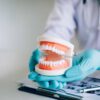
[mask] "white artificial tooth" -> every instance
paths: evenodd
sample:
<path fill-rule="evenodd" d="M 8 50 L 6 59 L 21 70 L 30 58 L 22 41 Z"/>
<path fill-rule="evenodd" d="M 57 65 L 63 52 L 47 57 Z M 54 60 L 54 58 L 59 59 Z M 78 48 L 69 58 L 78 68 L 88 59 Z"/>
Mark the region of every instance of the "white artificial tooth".
<path fill-rule="evenodd" d="M 55 66 L 57 66 L 57 62 L 55 62 Z"/>
<path fill-rule="evenodd" d="M 56 50 L 56 47 L 54 47 L 54 50 Z"/>
<path fill-rule="evenodd" d="M 44 46 L 44 50 L 46 50 L 47 49 L 45 44 Z"/>
<path fill-rule="evenodd" d="M 60 50 L 59 49 L 59 54 L 62 55 L 62 51 Z"/>
<path fill-rule="evenodd" d="M 60 52 L 57 48 L 57 53 L 60 54 Z"/>
<path fill-rule="evenodd" d="M 60 62 L 56 61 L 56 65 L 60 64 L 58 63 Z"/>
<path fill-rule="evenodd" d="M 44 65 L 44 61 L 43 61 L 40 63 Z"/>
<path fill-rule="evenodd" d="M 48 65 L 50 65 L 50 61 L 48 61 Z"/>
<path fill-rule="evenodd" d="M 43 61 L 43 62 L 45 66 L 45 61 Z"/>
<path fill-rule="evenodd" d="M 43 60 L 44 64 L 45 66 L 46 64 L 45 60 L 44 62 Z"/>
<path fill-rule="evenodd" d="M 63 55 L 63 51 L 59 50 L 59 54 L 62 55 Z"/>
<path fill-rule="evenodd" d="M 58 55 L 59 53 L 59 52 L 56 48 L 55 51 Z"/>
<path fill-rule="evenodd" d="M 52 47 L 48 46 L 48 50 L 51 50 L 51 48 Z"/>
<path fill-rule="evenodd" d="M 42 59 L 40 59 L 39 62 L 40 64 L 42 61 Z"/>
<path fill-rule="evenodd" d="M 66 61 L 64 60 L 60 61 L 63 63 Z"/>
<path fill-rule="evenodd" d="M 40 50 L 44 49 L 43 48 L 42 44 L 40 47 Z"/>
<path fill-rule="evenodd" d="M 49 46 L 47 44 L 47 50 L 49 50 Z"/>
<path fill-rule="evenodd" d="M 51 52 L 52 50 L 52 48 L 54 47 L 50 47 Z"/>
<path fill-rule="evenodd" d="M 52 66 L 54 66 L 54 62 L 52 62 Z"/>
<path fill-rule="evenodd" d="M 64 55 L 64 52 L 62 51 L 60 51 L 61 55 Z"/>
<path fill-rule="evenodd" d="M 44 58 L 43 57 L 40 59 L 41 63 L 44 62 Z"/>
<path fill-rule="evenodd" d="M 54 63 L 55 67 L 57 65 L 55 61 Z"/>
<path fill-rule="evenodd" d="M 44 49 L 47 49 L 46 45 L 45 44 Z"/>
<path fill-rule="evenodd" d="M 66 52 L 62 51 L 62 55 L 65 55 L 65 53 Z"/>
<path fill-rule="evenodd" d="M 44 65 L 47 65 L 47 62 L 45 60 Z"/>
<path fill-rule="evenodd" d="M 46 50 L 49 50 L 49 46 L 48 45 Z"/>
<path fill-rule="evenodd" d="M 54 48 L 53 46 L 52 49 L 53 53 L 55 49 Z"/>
<path fill-rule="evenodd" d="M 56 65 L 59 65 L 60 64 L 59 61 L 56 61 Z"/>
<path fill-rule="evenodd" d="M 52 62 L 50 60 L 49 64 L 50 62 L 50 66 L 52 66 Z"/>
<path fill-rule="evenodd" d="M 57 53 L 60 54 L 60 50 L 57 49 Z"/>
<path fill-rule="evenodd" d="M 59 66 L 61 63 L 61 61 L 58 61 Z"/>
<path fill-rule="evenodd" d="M 53 51 L 53 47 L 51 47 L 51 51 Z"/>
<path fill-rule="evenodd" d="M 46 61 L 47 65 L 49 65 L 49 61 Z"/>
<path fill-rule="evenodd" d="M 45 44 L 44 46 L 43 44 L 43 50 L 47 49 L 46 48 Z"/>
<path fill-rule="evenodd" d="M 51 66 L 53 66 L 53 62 L 51 62 Z"/>
<path fill-rule="evenodd" d="M 57 63 L 56 62 L 58 61 L 55 61 L 54 64 L 56 67 Z"/>
<path fill-rule="evenodd" d="M 60 61 L 56 61 L 56 64 L 59 65 L 60 63 Z"/>
<path fill-rule="evenodd" d="M 41 49 L 44 50 L 45 49 L 45 45 L 42 45 Z"/>
<path fill-rule="evenodd" d="M 45 60 L 45 65 L 47 65 L 47 62 Z"/>
<path fill-rule="evenodd" d="M 54 52 L 54 47 L 52 47 L 52 51 Z"/>
<path fill-rule="evenodd" d="M 57 63 L 53 62 L 53 66 L 56 66 L 56 64 Z"/>
<path fill-rule="evenodd" d="M 48 45 L 46 45 L 46 49 L 48 50 Z"/>
<path fill-rule="evenodd" d="M 59 64 L 62 64 L 61 60 L 60 59 Z"/>
<path fill-rule="evenodd" d="M 53 62 L 53 66 L 55 66 L 55 62 Z"/>
<path fill-rule="evenodd" d="M 59 50 L 57 49 L 54 51 L 58 54 L 59 54 Z"/>
<path fill-rule="evenodd" d="M 61 64 L 65 63 L 63 62 L 65 61 L 61 61 Z"/>
<path fill-rule="evenodd" d="M 59 54 L 62 55 L 62 51 L 59 50 Z"/>

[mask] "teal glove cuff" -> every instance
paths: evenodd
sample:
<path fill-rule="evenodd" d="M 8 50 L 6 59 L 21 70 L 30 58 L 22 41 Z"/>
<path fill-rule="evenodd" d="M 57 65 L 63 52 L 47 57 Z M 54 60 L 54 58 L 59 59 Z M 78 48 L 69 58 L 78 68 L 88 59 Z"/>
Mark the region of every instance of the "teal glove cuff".
<path fill-rule="evenodd" d="M 100 66 L 96 69 L 99 70 L 100 70 Z M 99 49 L 98 51 L 100 51 Z"/>
<path fill-rule="evenodd" d="M 96 70 L 100 70 L 100 66 L 99 68 Z"/>

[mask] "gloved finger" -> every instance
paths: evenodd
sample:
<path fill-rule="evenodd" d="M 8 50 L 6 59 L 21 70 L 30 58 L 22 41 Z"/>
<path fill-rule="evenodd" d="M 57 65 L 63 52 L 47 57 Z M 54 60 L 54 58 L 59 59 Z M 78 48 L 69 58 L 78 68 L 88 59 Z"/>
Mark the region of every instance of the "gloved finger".
<path fill-rule="evenodd" d="M 73 55 L 72 66 L 73 66 L 77 65 L 79 61 L 79 60 L 77 55 L 75 55 L 74 57 Z"/>
<path fill-rule="evenodd" d="M 51 89 L 55 89 L 59 86 L 59 82 L 54 80 L 53 81 L 49 81 L 49 88 Z"/>
<path fill-rule="evenodd" d="M 62 83 L 64 88 L 65 86 L 66 88 L 67 83 L 65 82 Z"/>
<path fill-rule="evenodd" d="M 91 66 L 89 70 L 88 68 L 87 70 L 83 68 L 84 69 L 79 69 L 82 67 L 78 66 L 75 66 L 77 67 L 74 67 L 68 70 L 68 72 L 67 70 L 65 74 L 66 78 L 67 83 L 68 82 L 81 80 L 85 78 L 87 76 L 93 73 L 93 71 L 94 73 L 96 69 L 93 67 L 92 69 Z M 84 65 L 80 65 L 82 66 L 86 66 L 85 63 Z M 88 67 L 88 66 L 87 65 L 87 67 Z"/>
<path fill-rule="evenodd" d="M 81 59 L 82 55 L 80 54 L 76 55 L 74 55 L 73 58 L 73 63 L 72 61 L 73 68 L 76 64 L 77 66 L 81 61 Z"/>
<path fill-rule="evenodd" d="M 59 87 L 58 85 L 57 89 L 62 89 L 64 87 L 62 82 L 59 82 Z"/>
<path fill-rule="evenodd" d="M 57 89 L 61 89 L 65 87 L 66 86 L 66 82 L 62 82 L 54 81 L 40 81 L 42 82 L 38 82 L 38 83 L 41 87 L 55 90 Z"/>
<path fill-rule="evenodd" d="M 67 77 L 65 78 L 69 78 L 79 76 L 82 74 L 81 70 L 79 65 L 75 65 L 77 66 L 72 67 L 66 71 L 64 75 Z"/>
<path fill-rule="evenodd" d="M 47 81 L 54 80 L 59 81 L 66 82 L 66 77 L 64 75 L 54 76 L 46 76 L 42 75 L 38 77 L 37 76 L 37 81 Z"/>
<path fill-rule="evenodd" d="M 66 82 L 70 82 L 82 80 L 87 76 L 82 74 L 81 75 L 72 77 L 66 78 Z"/>
<path fill-rule="evenodd" d="M 80 59 L 79 64 L 76 65 L 71 67 L 71 68 L 65 72 L 65 75 L 66 77 L 74 77 L 74 76 L 78 76 L 82 74 L 85 74 L 86 72 L 90 72 L 93 71 L 93 69 L 94 67 L 91 67 L 91 65 L 90 64 L 91 62 L 89 61 L 89 59 L 84 59 L 82 58 Z M 90 63 L 89 62 L 90 62 Z M 91 70 L 92 69 L 92 70 Z M 89 71 L 90 70 L 90 71 Z"/>
<path fill-rule="evenodd" d="M 38 62 L 41 54 L 39 50 L 37 48 L 32 54 L 32 55 L 29 62 L 29 67 L 30 71 L 34 71 L 35 70 L 35 66 Z"/>
<path fill-rule="evenodd" d="M 50 86 L 48 81 L 41 81 L 37 83 L 41 86 L 40 87 L 46 88 L 50 88 L 48 87 Z"/>
<path fill-rule="evenodd" d="M 37 60 L 37 64 L 41 55 L 41 53 L 39 49 L 36 49 L 36 51 L 34 53 L 35 58 L 34 56 L 35 60 L 36 62 Z"/>
<path fill-rule="evenodd" d="M 28 78 L 32 80 L 36 80 L 36 77 L 39 75 L 35 72 L 30 72 L 30 75 L 29 73 Z"/>
<path fill-rule="evenodd" d="M 66 82 L 53 81 L 49 81 L 49 89 L 51 89 L 55 90 L 64 88 L 66 86 Z"/>

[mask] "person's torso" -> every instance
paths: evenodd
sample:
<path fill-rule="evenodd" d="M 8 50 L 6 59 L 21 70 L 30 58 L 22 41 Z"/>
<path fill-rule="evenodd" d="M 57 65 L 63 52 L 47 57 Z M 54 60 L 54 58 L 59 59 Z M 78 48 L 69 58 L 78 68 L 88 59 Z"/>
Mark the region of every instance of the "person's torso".
<path fill-rule="evenodd" d="M 76 8 L 74 9 L 76 9 L 75 12 L 76 10 L 75 14 L 76 14 L 75 16 L 78 28 L 77 30 L 78 30 L 77 36 L 79 41 L 83 47 L 89 48 L 93 48 L 98 49 L 100 50 L 100 43 L 99 45 L 100 41 L 100 4 L 98 4 L 97 0 L 87 0 L 86 4 L 83 4 L 83 0 L 79 0 L 79 1 Z"/>

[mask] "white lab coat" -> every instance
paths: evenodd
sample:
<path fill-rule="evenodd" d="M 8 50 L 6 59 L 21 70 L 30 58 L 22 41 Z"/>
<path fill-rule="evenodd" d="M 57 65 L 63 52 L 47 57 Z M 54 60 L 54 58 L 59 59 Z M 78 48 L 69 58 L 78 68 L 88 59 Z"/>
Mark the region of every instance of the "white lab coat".
<path fill-rule="evenodd" d="M 82 47 L 87 48 L 92 48 L 99 49 L 100 51 L 100 6 L 97 0 L 87 0 L 86 4 L 83 4 L 83 0 L 56 0 L 55 5 L 52 12 L 51 13 L 49 17 L 45 28 L 45 32 L 43 33 L 48 34 L 57 37 L 62 37 L 64 39 L 69 41 L 74 34 L 76 33 L 76 35 Z"/>

